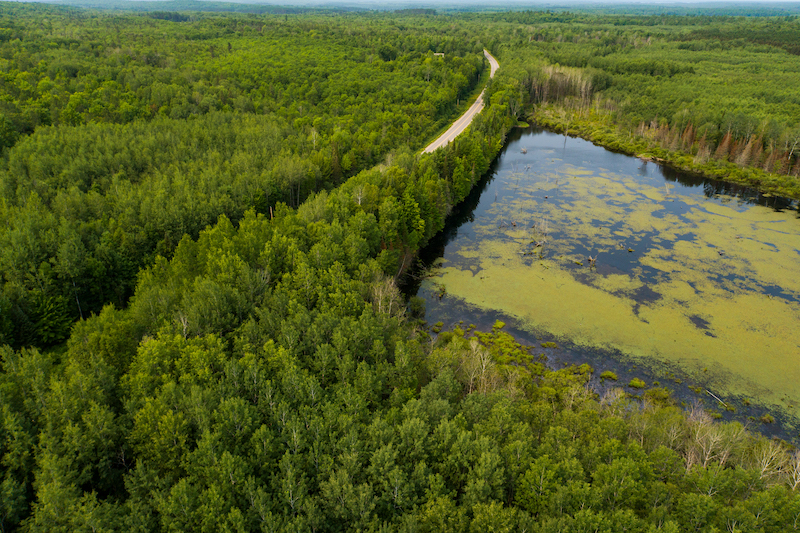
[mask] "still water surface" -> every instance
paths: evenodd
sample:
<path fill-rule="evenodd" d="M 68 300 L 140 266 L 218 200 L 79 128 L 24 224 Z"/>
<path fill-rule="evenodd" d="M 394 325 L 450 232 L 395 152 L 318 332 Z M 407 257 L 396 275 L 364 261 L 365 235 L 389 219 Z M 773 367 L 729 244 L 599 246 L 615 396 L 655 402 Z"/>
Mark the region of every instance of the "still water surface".
<path fill-rule="evenodd" d="M 557 356 L 571 362 L 589 362 L 598 372 L 606 369 L 661 380 L 662 386 L 690 381 L 731 402 L 752 400 L 785 419 L 793 433 L 791 419 L 800 412 L 800 221 L 796 201 L 760 195 L 748 189 L 686 175 L 578 140 L 535 129 L 517 130 L 489 174 L 454 216 L 442 236 L 422 253 L 421 260 L 431 268 L 430 276 L 411 289 L 426 300 L 428 323 L 476 323 L 482 330 L 498 319 L 509 321 L 515 330 L 532 341 L 556 340 L 562 348 Z"/>

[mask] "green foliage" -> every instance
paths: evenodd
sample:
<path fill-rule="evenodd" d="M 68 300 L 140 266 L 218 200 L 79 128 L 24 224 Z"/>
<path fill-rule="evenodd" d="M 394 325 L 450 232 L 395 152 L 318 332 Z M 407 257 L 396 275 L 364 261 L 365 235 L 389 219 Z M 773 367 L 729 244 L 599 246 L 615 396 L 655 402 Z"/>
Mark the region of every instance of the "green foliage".
<path fill-rule="evenodd" d="M 617 381 L 618 378 L 616 373 L 615 373 L 611 371 L 603 371 L 600 376 L 601 381 L 602 380 L 608 380 Z"/>
<path fill-rule="evenodd" d="M 187 17 L 156 12 L 147 18 L 131 15 L 71 16 L 72 11 L 48 8 L 48 24 L 39 26 L 37 9 L 11 4 L 0 16 L 0 26 L 12 27 L 15 38 L 0 43 L 4 79 L 0 86 L 0 147 L 8 156 L 0 165 L 0 187 L 5 201 L 0 206 L 0 265 L 3 305 L 8 305 L 16 326 L 0 330 L 6 343 L 48 346 L 65 340 L 69 322 L 97 313 L 109 302 L 122 309 L 134 291 L 137 272 L 159 256 L 170 257 L 185 234 L 193 238 L 223 214 L 236 225 L 248 209 L 271 214 L 281 201 L 295 208 L 316 191 L 329 189 L 377 163 L 403 145 L 417 147 L 455 112 L 454 101 L 478 81 L 484 63 L 478 47 L 470 40 L 426 36 L 424 27 L 402 31 L 379 20 L 316 17 L 288 21 L 270 16 L 254 19 L 232 15 Z M 386 253 L 381 260 L 385 272 L 394 274 L 411 253 L 440 229 L 453 200 L 432 174 L 405 189 L 408 169 L 389 168 L 398 175 L 366 179 L 353 192 L 360 207 L 379 218 Z M 485 157 L 481 152 L 480 168 L 470 174 L 462 196 L 480 175 Z M 379 42 L 394 51 L 382 60 L 374 52 Z M 447 50 L 446 59 L 433 62 L 432 50 Z M 384 181 L 390 183 L 392 193 L 377 194 Z M 353 260 L 364 260 L 364 254 L 354 249 Z"/>
<path fill-rule="evenodd" d="M 644 394 L 644 398 L 656 405 L 670 405 L 673 401 L 670 390 L 664 387 L 658 387 L 655 381 L 650 388 Z"/>
<path fill-rule="evenodd" d="M 433 15 L 379 14 L 245 17 L 230 15 L 147 16 L 98 14 L 54 6 L 3 4 L 1 37 L 3 109 L 20 137 L 3 160 L 0 335 L 15 344 L 63 345 L 57 350 L 0 347 L 0 528 L 30 531 L 361 530 L 448 531 L 664 531 L 748 529 L 783 532 L 800 511 L 786 449 L 746 432 L 738 423 L 720 424 L 698 409 L 687 415 L 655 393 L 636 399 L 615 388 L 600 398 L 587 387 L 593 370 L 587 364 L 550 371 L 497 323 L 490 331 L 442 330 L 435 341 L 408 315 L 395 281 L 419 247 L 444 228 L 444 219 L 488 169 L 525 101 L 513 65 L 487 88 L 485 109 L 464 135 L 434 154 L 417 156 L 401 145 L 422 146 L 426 132 L 437 131 L 483 67 L 478 42 L 511 43 L 520 36 L 519 20 L 539 24 L 576 21 L 576 15 L 551 13 L 462 17 L 463 27 Z M 585 76 L 537 86 L 580 93 Z M 649 79 L 674 65 L 631 62 L 624 72 L 646 69 Z"/>
<path fill-rule="evenodd" d="M 621 17 L 613 15 L 573 15 L 550 21 L 542 17 L 528 30 L 527 43 L 516 42 L 513 54 L 503 63 L 509 76 L 515 78 L 527 103 L 536 104 L 535 116 L 538 123 L 585 137 L 616 150 L 663 160 L 678 168 L 749 185 L 769 191 L 798 198 L 798 123 L 800 119 L 800 102 L 792 88 L 799 83 L 800 61 L 796 50 L 800 30 L 795 21 L 778 17 L 755 19 L 728 17 Z"/>
<path fill-rule="evenodd" d="M 638 389 L 642 389 L 646 387 L 646 383 L 642 380 L 638 378 L 632 378 L 628 384 L 629 387 Z"/>
<path fill-rule="evenodd" d="M 769 154 L 763 150 L 759 152 L 755 145 L 748 142 L 738 147 L 742 151 L 748 146 L 769 160 L 762 160 L 763 166 L 745 166 L 726 160 L 727 155 L 721 155 L 722 160 L 713 158 L 712 146 L 708 141 L 701 145 L 696 143 L 685 152 L 670 140 L 680 139 L 680 135 L 664 127 L 658 132 L 641 129 L 643 136 L 631 136 L 631 129 L 625 130 L 614 124 L 611 114 L 591 112 L 582 116 L 577 112 L 557 107 L 541 106 L 536 113 L 538 124 L 560 131 L 568 131 L 604 145 L 612 149 L 629 153 L 649 161 L 654 160 L 684 171 L 742 184 L 768 192 L 794 198 L 800 197 L 800 183 L 795 175 L 796 165 L 791 158 L 795 155 L 790 150 L 781 155 L 775 148 Z M 722 141 L 725 154 L 729 154 L 733 141 Z M 773 164 L 777 161 L 782 161 L 783 175 Z M 669 145 L 677 149 L 671 152 Z M 691 132 L 690 137 L 697 134 Z"/>

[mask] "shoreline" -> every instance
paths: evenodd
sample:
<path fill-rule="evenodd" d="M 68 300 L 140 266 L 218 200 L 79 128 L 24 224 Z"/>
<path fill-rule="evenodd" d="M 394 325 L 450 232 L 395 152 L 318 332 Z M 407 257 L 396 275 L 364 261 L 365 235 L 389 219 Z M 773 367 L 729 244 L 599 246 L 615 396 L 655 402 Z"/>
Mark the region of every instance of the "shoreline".
<path fill-rule="evenodd" d="M 635 396 L 641 396 L 642 392 L 664 388 L 672 389 L 670 395 L 676 404 L 686 408 L 699 401 L 712 417 L 729 421 L 734 420 L 765 436 L 781 438 L 797 444 L 797 417 L 778 403 L 766 399 L 743 394 L 730 394 L 723 396 L 710 376 L 655 359 L 640 358 L 612 350 L 590 350 L 606 364 L 596 365 L 592 360 L 580 357 L 586 354 L 586 348 L 578 346 L 569 338 L 529 331 L 519 325 L 519 318 L 506 312 L 500 312 L 502 321 L 507 323 L 516 340 L 524 344 L 535 338 L 538 345 L 540 340 L 554 340 L 561 348 L 548 355 L 555 369 L 562 363 L 578 365 L 585 363 L 592 365 L 597 371 L 594 378 L 600 390 L 618 387 Z M 472 202 L 467 199 L 447 218 L 446 229 L 457 219 L 467 217 L 477 198 L 472 198 Z M 403 290 L 407 299 L 416 296 L 428 300 L 415 285 L 420 281 L 411 281 Z M 431 259 L 424 249 L 419 249 L 416 260 L 407 271 L 412 272 Z M 470 196 L 485 194 L 485 180 L 491 179 L 491 169 L 472 189 Z M 625 386 L 632 378 L 645 378 L 648 385 L 643 391 L 637 391 Z M 453 316 L 451 321 L 445 320 L 446 327 L 458 327 L 459 319 L 466 323 L 476 320 L 466 315 Z M 610 369 L 621 378 L 619 382 L 604 381 L 599 373 Z M 506 139 L 497 159 L 505 153 L 514 138 Z M 478 329 L 488 329 L 497 316 L 492 315 Z M 426 324 L 430 330 L 438 318 L 433 318 L 426 312 Z M 442 246 L 441 238 L 427 245 Z M 720 401 L 716 394 L 724 397 L 723 405 L 717 405 Z M 487 311 L 474 308 L 479 315 Z M 469 303 L 463 302 L 464 307 L 472 307 Z M 448 292 L 446 298 L 456 297 Z M 668 165 L 667 160 L 657 163 Z M 763 421 L 773 418 L 772 423 Z"/>
<path fill-rule="evenodd" d="M 616 131 L 616 126 L 607 124 L 599 120 L 584 119 L 577 122 L 572 120 L 566 121 L 547 113 L 545 109 L 535 108 L 529 116 L 532 123 L 560 134 L 581 138 L 609 150 L 664 165 L 674 170 L 700 177 L 722 181 L 755 189 L 765 197 L 780 196 L 800 202 L 800 179 L 794 176 L 769 173 L 754 167 L 742 167 L 730 162 L 711 159 L 706 163 L 700 165 L 694 161 L 694 155 L 679 151 L 671 151 L 656 145 L 649 139 L 642 137 L 627 138 Z"/>

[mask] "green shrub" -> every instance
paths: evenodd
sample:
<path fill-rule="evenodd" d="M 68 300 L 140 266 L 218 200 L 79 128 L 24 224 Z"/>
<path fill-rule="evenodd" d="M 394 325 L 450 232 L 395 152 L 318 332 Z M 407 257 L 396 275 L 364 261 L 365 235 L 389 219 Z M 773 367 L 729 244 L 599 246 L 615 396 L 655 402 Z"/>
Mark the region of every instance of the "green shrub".
<path fill-rule="evenodd" d="M 645 388 L 646 387 L 646 383 L 642 380 L 638 378 L 634 378 L 629 382 L 628 386 L 632 388 L 641 389 Z"/>
<path fill-rule="evenodd" d="M 649 390 L 644 393 L 644 397 L 651 401 L 653 404 L 660 405 L 671 405 L 673 402 L 670 390 L 664 387 L 656 387 Z"/>

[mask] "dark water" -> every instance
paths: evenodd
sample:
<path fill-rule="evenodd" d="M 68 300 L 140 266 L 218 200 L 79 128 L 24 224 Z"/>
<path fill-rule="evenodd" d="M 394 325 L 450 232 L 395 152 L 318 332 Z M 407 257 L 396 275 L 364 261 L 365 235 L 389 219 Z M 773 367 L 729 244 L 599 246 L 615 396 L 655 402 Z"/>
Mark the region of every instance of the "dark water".
<path fill-rule="evenodd" d="M 788 338 L 800 323 L 800 284 L 793 280 L 800 265 L 800 226 L 797 201 L 762 194 L 749 188 L 695 176 L 539 129 L 515 129 L 488 173 L 449 218 L 445 229 L 421 251 L 418 265 L 405 280 L 404 293 L 425 299 L 428 324 L 442 322 L 445 327 L 475 324 L 479 330 L 488 330 L 500 319 L 521 343 L 536 347 L 536 353 L 546 353 L 551 366 L 588 363 L 598 371 L 612 370 L 619 376 L 618 387 L 635 377 L 670 388 L 681 402 L 700 401 L 724 415 L 745 421 L 769 411 L 780 423 L 759 428 L 792 440 L 797 436 L 796 407 L 800 396 L 800 346 Z M 710 392 L 737 408 L 735 416 L 721 408 Z M 584 313 L 572 301 L 584 302 L 594 310 Z M 555 341 L 559 348 L 541 348 L 541 343 Z M 774 368 L 765 370 L 764 356 L 768 356 Z"/>

